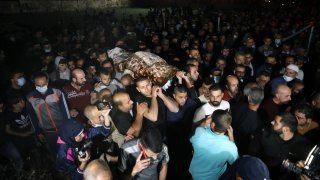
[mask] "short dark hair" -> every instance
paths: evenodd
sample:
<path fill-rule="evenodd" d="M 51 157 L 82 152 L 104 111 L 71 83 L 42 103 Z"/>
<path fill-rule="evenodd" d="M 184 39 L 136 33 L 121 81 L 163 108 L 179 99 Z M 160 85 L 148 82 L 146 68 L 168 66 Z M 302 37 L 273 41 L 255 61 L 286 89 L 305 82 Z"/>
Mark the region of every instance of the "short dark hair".
<path fill-rule="evenodd" d="M 246 70 L 246 67 L 244 65 L 240 64 L 236 64 L 234 68 L 235 71 L 237 68 L 242 68 Z"/>
<path fill-rule="evenodd" d="M 226 132 L 229 127 L 231 126 L 232 118 L 230 114 L 225 110 L 217 109 L 219 110 L 214 111 L 211 116 L 212 118 L 212 122 L 215 123 L 214 131 L 220 132 L 221 133 Z"/>
<path fill-rule="evenodd" d="M 106 52 L 107 51 L 101 50 L 103 49 L 98 49 L 96 52 L 97 57 L 98 56 L 105 53 L 107 56 L 108 56 Z"/>
<path fill-rule="evenodd" d="M 223 90 L 221 85 L 217 83 L 213 84 L 212 86 L 210 86 L 209 90 L 212 91 L 216 91 L 220 90 L 223 91 Z"/>
<path fill-rule="evenodd" d="M 313 108 L 309 105 L 305 103 L 301 104 L 299 104 L 295 109 L 295 111 L 300 113 L 304 114 L 307 119 L 312 119 L 314 116 L 314 112 Z"/>
<path fill-rule="evenodd" d="M 177 84 L 174 88 L 173 93 L 174 91 L 174 94 L 179 92 L 180 93 L 186 93 L 187 92 L 187 88 L 183 85 L 181 84 Z"/>
<path fill-rule="evenodd" d="M 207 77 L 203 80 L 203 84 L 208 85 L 213 84 L 213 79 L 209 77 Z"/>
<path fill-rule="evenodd" d="M 112 74 L 112 73 L 109 69 L 104 68 L 100 69 L 98 76 L 99 75 L 100 76 L 102 74 L 107 76 L 111 76 Z"/>
<path fill-rule="evenodd" d="M 162 140 L 162 136 L 159 130 L 155 128 L 152 128 L 142 133 L 141 140 L 142 145 L 146 148 L 151 150 L 152 152 L 156 153 L 160 153 L 162 150 L 163 144 Z"/>
<path fill-rule="evenodd" d="M 17 104 L 18 103 L 22 100 L 23 100 L 22 97 L 11 97 L 7 98 L 6 102 L 7 106 L 9 109 L 13 109 L 13 105 Z"/>
<path fill-rule="evenodd" d="M 257 77 L 264 76 L 270 77 L 272 75 L 268 72 L 266 71 L 262 71 L 258 73 Z"/>
<path fill-rule="evenodd" d="M 190 69 L 193 67 L 198 67 L 196 65 L 192 64 L 187 64 L 186 66 L 185 64 L 184 70 L 185 72 L 190 73 Z"/>
<path fill-rule="evenodd" d="M 141 76 L 143 77 L 140 77 L 136 79 L 135 80 L 135 81 L 136 86 L 139 82 L 147 80 L 149 81 L 151 80 L 147 77 L 145 76 Z"/>
<path fill-rule="evenodd" d="M 46 78 L 46 80 L 49 80 L 49 77 L 47 73 L 43 71 L 38 71 L 33 75 L 33 79 L 32 77 L 34 83 L 35 79 L 42 78 Z"/>
<path fill-rule="evenodd" d="M 20 73 L 23 74 L 25 73 L 23 71 L 19 69 L 17 69 L 13 70 L 10 74 L 10 79 L 13 79 L 15 75 Z"/>
<path fill-rule="evenodd" d="M 291 132 L 295 132 L 297 129 L 297 122 L 296 118 L 290 113 L 288 112 L 284 112 L 280 113 L 277 115 L 281 117 L 281 121 L 282 125 L 287 127 L 289 128 Z"/>

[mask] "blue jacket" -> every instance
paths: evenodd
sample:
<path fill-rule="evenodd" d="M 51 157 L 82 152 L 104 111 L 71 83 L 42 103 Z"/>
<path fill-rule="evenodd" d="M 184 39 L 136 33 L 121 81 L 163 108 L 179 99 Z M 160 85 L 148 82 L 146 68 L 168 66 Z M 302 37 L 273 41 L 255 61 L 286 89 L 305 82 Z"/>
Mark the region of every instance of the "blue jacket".
<path fill-rule="evenodd" d="M 83 179 L 83 173 L 78 167 L 78 156 L 75 150 L 76 146 L 77 146 L 77 142 L 75 142 L 74 137 L 78 135 L 84 129 L 85 139 L 88 140 L 100 134 L 105 136 L 109 135 L 110 127 L 101 126 L 101 127 L 90 128 L 86 130 L 82 125 L 82 124 L 77 121 L 73 119 L 68 119 L 62 126 L 59 132 L 59 136 L 57 142 L 57 153 L 56 162 L 58 170 L 62 172 L 68 176 L 73 180 L 78 180 Z"/>

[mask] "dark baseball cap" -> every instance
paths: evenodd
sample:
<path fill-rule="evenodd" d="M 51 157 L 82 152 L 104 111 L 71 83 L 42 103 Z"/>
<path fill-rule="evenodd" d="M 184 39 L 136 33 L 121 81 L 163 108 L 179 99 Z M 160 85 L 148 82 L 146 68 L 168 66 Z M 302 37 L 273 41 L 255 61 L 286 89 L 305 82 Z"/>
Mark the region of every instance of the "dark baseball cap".
<path fill-rule="evenodd" d="M 269 171 L 267 167 L 259 158 L 251 156 L 243 156 L 239 161 L 239 163 L 237 167 L 237 174 L 244 180 L 270 180 Z"/>

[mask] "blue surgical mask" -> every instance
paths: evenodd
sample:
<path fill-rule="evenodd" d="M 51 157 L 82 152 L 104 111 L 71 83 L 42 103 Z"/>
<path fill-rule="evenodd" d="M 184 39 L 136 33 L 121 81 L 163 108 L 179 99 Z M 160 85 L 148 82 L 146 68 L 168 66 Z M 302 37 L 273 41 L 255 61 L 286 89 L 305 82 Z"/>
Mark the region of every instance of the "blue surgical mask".
<path fill-rule="evenodd" d="M 43 94 L 47 91 L 48 87 L 46 86 L 36 86 L 36 90 L 41 93 Z"/>
<path fill-rule="evenodd" d="M 288 77 L 290 76 L 283 75 L 284 80 L 287 82 L 289 82 L 293 80 L 295 78 L 291 77 Z"/>
<path fill-rule="evenodd" d="M 26 81 L 24 77 L 20 77 L 22 78 L 17 79 L 18 86 L 22 87 L 23 86 L 25 85 Z"/>

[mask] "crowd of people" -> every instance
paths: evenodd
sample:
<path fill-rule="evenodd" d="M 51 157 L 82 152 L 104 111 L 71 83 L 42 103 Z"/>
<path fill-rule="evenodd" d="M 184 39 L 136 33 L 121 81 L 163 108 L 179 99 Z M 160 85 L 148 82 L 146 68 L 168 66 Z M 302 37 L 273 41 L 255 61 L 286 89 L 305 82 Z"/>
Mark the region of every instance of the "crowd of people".
<path fill-rule="evenodd" d="M 0 102 L 1 133 L 0 150 L 2 165 L 10 164 L 18 174 L 24 171 L 42 169 L 35 162 L 39 159 L 46 159 L 45 163 L 53 165 L 50 170 L 51 178 L 90 179 L 190 179 L 201 180 L 242 178 L 243 179 L 313 179 L 305 174 L 298 175 L 282 166 L 285 160 L 302 164 L 311 149 L 320 143 L 320 94 L 318 76 L 320 69 L 319 60 L 320 50 L 319 27 L 315 22 L 314 37 L 309 42 L 309 34 L 305 31 L 286 41 L 282 41 L 287 36 L 320 19 L 316 7 L 297 5 L 270 11 L 234 11 L 226 12 L 213 10 L 209 7 L 198 9 L 174 7 L 170 9 L 150 9 L 146 15 L 128 16 L 120 21 L 113 11 L 83 16 L 81 23 L 71 23 L 66 26 L 61 23 L 49 28 L 34 29 L 30 28 L 26 31 L 7 32 L 1 35 L 0 58 L 1 97 Z M 174 77 L 169 79 L 165 87 L 155 84 L 147 77 L 136 77 L 119 70 L 107 52 L 116 46 L 130 53 L 145 51 L 158 55 L 168 63 L 178 69 Z M 45 153 L 39 153 L 39 149 L 44 149 Z"/>

